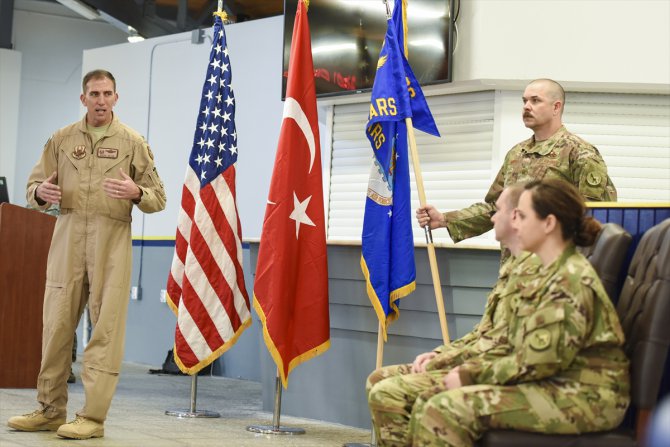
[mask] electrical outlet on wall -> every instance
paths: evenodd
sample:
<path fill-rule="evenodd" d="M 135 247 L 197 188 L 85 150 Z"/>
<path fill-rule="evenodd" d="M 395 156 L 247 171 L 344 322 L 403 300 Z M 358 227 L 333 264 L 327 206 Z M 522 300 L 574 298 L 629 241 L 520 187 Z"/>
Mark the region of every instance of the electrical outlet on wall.
<path fill-rule="evenodd" d="M 138 286 L 134 286 L 132 287 L 131 288 L 130 299 L 133 300 L 139 300 L 141 296 L 140 293 L 140 289 Z"/>
<path fill-rule="evenodd" d="M 159 298 L 161 303 L 166 303 L 167 300 L 166 295 L 167 294 L 166 289 L 161 289 L 160 293 L 160 297 Z"/>

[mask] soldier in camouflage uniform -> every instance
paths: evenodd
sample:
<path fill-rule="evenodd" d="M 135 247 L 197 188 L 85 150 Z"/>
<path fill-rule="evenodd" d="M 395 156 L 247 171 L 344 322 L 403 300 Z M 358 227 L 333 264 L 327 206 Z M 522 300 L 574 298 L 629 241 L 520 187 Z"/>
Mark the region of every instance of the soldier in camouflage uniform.
<path fill-rule="evenodd" d="M 528 185 L 519 202 L 517 225 L 522 248 L 536 253 L 543 262 L 543 277 L 528 283 L 510 302 L 509 341 L 511 348 L 509 354 L 495 358 L 484 356 L 468 360 L 445 376 L 441 392 L 427 390 L 412 403 L 410 425 L 395 428 L 394 433 L 404 429 L 407 433 L 405 440 L 383 440 L 379 445 L 454 446 L 470 446 L 489 428 L 512 429 L 548 433 L 572 434 L 612 429 L 621 422 L 629 402 L 629 382 L 628 361 L 622 349 L 624 338 L 615 310 L 590 263 L 576 250 L 574 244 L 587 245 L 595 239 L 600 225 L 595 220 L 582 217 L 585 209 L 577 190 L 561 181 L 549 180 Z M 375 421 L 399 420 L 391 407 L 374 414 Z"/>
<path fill-rule="evenodd" d="M 559 83 L 547 79 L 532 81 L 526 88 L 523 95 L 523 118 L 525 126 L 533 130 L 533 136 L 513 147 L 507 154 L 503 164 L 487 194 L 484 203 L 477 203 L 458 211 L 452 211 L 442 214 L 430 204 L 416 210 L 416 217 L 422 227 L 429 223 L 431 228 L 446 227 L 453 241 L 456 242 L 482 234 L 491 229 L 489 217 L 495 210 L 495 201 L 505 187 L 516 183 L 547 178 L 556 178 L 564 180 L 576 186 L 587 201 L 617 201 L 617 192 L 607 173 L 607 168 L 598 150 L 592 145 L 567 130 L 562 124 L 565 93 Z"/>
<path fill-rule="evenodd" d="M 400 408 L 405 408 L 407 396 L 412 396 L 412 400 L 427 389 L 439 388 L 449 369 L 462 363 L 468 359 L 485 354 L 501 356 L 509 354 L 509 344 L 507 340 L 507 326 L 510 315 L 509 298 L 518 292 L 521 284 L 537 277 L 540 265 L 539 258 L 529 253 L 521 253 L 518 247 L 517 233 L 512 229 L 513 212 L 523 188 L 523 185 L 514 185 L 505 189 L 497 201 L 497 212 L 492 218 L 496 233 L 496 238 L 512 249 L 513 256 L 502 265 L 499 278 L 488 298 L 483 316 L 479 324 L 469 333 L 448 345 L 440 346 L 433 351 L 419 355 L 412 364 L 393 365 L 378 369 L 369 376 L 366 386 L 371 409 L 378 404 L 377 400 L 383 395 L 384 402 L 378 403 L 383 407 L 395 405 Z M 396 416 L 402 420 L 400 424 L 393 418 L 386 420 L 387 424 L 374 425 L 384 434 L 377 434 L 377 439 L 385 439 L 389 437 L 383 433 L 391 433 L 398 426 L 406 428 L 410 415 L 408 410 Z M 403 438 L 406 432 L 389 435 L 393 438 Z"/>

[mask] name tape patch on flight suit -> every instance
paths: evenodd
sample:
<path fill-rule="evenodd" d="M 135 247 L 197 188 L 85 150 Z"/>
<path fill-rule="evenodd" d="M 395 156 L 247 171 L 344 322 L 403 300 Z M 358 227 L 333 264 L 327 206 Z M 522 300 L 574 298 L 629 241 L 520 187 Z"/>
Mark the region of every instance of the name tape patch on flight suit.
<path fill-rule="evenodd" d="M 81 159 L 85 157 L 86 155 L 86 147 L 83 145 L 78 145 L 73 148 L 72 156 L 76 159 Z"/>
<path fill-rule="evenodd" d="M 116 159 L 118 156 L 118 149 L 108 148 L 104 148 L 100 147 L 102 148 L 98 148 L 97 156 L 100 158 Z"/>

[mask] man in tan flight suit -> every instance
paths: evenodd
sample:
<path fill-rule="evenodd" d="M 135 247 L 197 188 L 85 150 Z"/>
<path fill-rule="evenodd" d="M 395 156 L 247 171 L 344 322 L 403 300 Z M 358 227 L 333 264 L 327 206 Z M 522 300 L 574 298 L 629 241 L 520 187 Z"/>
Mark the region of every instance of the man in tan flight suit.
<path fill-rule="evenodd" d="M 484 203 L 476 203 L 462 210 L 441 213 L 433 206 L 428 204 L 416 210 L 416 216 L 420 225 L 430 224 L 432 229 L 446 227 L 454 243 L 480 235 L 493 228 L 489 218 L 495 211 L 495 202 L 505 187 L 518 183 L 547 178 L 559 178 L 577 187 L 586 201 L 617 201 L 617 192 L 607 172 L 607 167 L 598 150 L 592 145 L 567 130 L 562 123 L 562 117 L 565 101 L 565 93 L 561 85 L 551 79 L 538 79 L 528 84 L 522 96 L 523 103 L 522 118 L 525 126 L 533 131 L 533 136 L 515 146 L 507 153 L 502 166 L 484 199 Z"/>
<path fill-rule="evenodd" d="M 65 438 L 84 439 L 104 436 L 103 425 L 117 384 L 123 353 L 127 309 L 129 297 L 131 265 L 131 211 L 134 204 L 145 213 L 161 211 L 165 207 L 166 199 L 163 185 L 154 166 L 153 156 L 144 138 L 118 120 L 112 110 L 118 99 L 115 78 L 105 70 L 95 70 L 85 75 L 82 82 L 83 92 L 80 98 L 87 111 L 83 119 L 55 132 L 45 145 L 42 155 L 29 177 L 27 188 L 27 202 L 35 208 L 44 209 L 51 204 L 60 204 L 61 210 L 54 231 L 48 259 L 43 314 L 42 362 L 37 384 L 39 409 L 29 414 L 9 418 L 8 425 L 16 430 L 27 431 L 57 430 L 58 435 Z M 85 393 L 85 403 L 74 421 L 66 424 L 67 380 L 70 371 L 73 334 L 86 303 L 89 307 L 93 330 L 91 338 L 84 351 L 81 378 Z"/>

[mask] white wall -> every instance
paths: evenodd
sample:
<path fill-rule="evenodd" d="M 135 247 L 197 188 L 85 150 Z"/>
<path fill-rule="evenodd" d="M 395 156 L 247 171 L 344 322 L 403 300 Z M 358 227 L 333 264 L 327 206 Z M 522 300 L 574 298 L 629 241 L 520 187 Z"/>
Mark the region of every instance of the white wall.
<path fill-rule="evenodd" d="M 15 149 L 16 165 L 14 175 L 7 180 L 14 188 L 14 201 L 18 204 L 25 204 L 25 186 L 30 171 L 38 159 L 47 140 L 54 131 L 81 118 L 79 96 L 81 92 L 82 64 L 82 50 L 125 41 L 127 36 L 107 23 L 89 21 L 83 18 L 58 16 L 19 10 L 14 10 L 14 48 L 22 53 L 20 100 L 20 106 L 11 111 L 18 119 L 18 136 Z M 5 109 L 4 100 L 1 108 Z"/>
<path fill-rule="evenodd" d="M 18 116 L 16 112 L 19 108 L 19 93 L 21 77 L 21 52 L 12 50 L 0 49 L 0 176 L 5 176 L 8 180 L 9 197 L 11 202 L 15 201 L 13 197 L 14 193 L 13 183 L 11 183 L 15 177 L 16 151 L 15 151 L 18 129 Z"/>
<path fill-rule="evenodd" d="M 461 15 L 458 20 L 459 38 L 453 75 L 455 81 L 475 79 L 529 79 L 547 77 L 562 81 L 576 81 L 606 83 L 656 83 L 667 84 L 670 80 L 670 1 L 661 0 L 462 0 Z"/>

